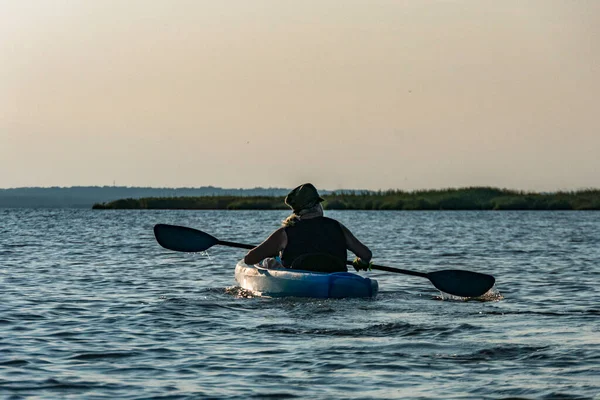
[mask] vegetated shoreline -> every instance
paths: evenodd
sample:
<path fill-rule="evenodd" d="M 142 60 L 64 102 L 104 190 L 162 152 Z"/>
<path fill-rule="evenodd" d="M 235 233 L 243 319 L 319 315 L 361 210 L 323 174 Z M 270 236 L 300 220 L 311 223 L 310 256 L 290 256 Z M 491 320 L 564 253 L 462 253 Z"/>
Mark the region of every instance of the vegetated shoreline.
<path fill-rule="evenodd" d="M 464 188 L 433 190 L 423 190 L 408 192 L 397 190 L 370 192 L 334 192 L 321 196 L 326 200 L 323 204 L 325 209 L 334 210 L 600 210 L 600 189 L 589 189 L 566 192 L 543 193 L 527 192 L 487 187 L 469 187 Z M 266 210 L 289 209 L 284 203 L 284 196 L 200 196 L 198 197 L 152 197 L 136 199 L 124 199 L 103 203 L 95 203 L 92 209 L 154 209 L 225 210 Z"/>

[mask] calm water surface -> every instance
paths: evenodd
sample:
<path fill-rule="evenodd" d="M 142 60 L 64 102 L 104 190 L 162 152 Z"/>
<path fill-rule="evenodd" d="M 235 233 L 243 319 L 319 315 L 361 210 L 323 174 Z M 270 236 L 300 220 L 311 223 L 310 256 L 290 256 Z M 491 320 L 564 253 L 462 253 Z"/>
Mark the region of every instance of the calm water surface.
<path fill-rule="evenodd" d="M 376 300 L 330 300 L 247 298 L 235 287 L 233 272 L 236 261 L 243 256 L 243 250 L 216 246 L 203 255 L 169 252 L 156 244 L 151 229 L 156 222 L 196 227 L 224 240 L 258 243 L 276 228 L 287 212 L 219 211 L 0 210 L 0 399 L 108 398 L 113 399 L 246 399 L 250 398 L 383 399 L 600 399 L 600 307 L 598 303 L 600 268 L 600 212 L 328 212 L 331 217 L 339 219 L 373 250 L 376 263 L 427 272 L 447 268 L 461 268 L 495 275 L 500 301 L 440 301 L 440 295 L 426 279 L 381 272 L 367 273 L 380 281 L 380 294 Z"/>

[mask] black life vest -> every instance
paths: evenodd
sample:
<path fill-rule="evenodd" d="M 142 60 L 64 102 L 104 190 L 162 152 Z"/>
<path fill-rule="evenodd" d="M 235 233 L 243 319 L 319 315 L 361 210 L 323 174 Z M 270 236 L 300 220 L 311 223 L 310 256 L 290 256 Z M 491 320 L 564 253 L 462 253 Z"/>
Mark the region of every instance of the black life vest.
<path fill-rule="evenodd" d="M 289 268 L 325 272 L 347 272 L 346 262 L 347 256 L 346 240 L 340 224 L 336 220 L 325 217 L 317 217 L 298 221 L 294 225 L 286 227 L 287 245 L 282 254 L 282 262 L 284 266 Z"/>

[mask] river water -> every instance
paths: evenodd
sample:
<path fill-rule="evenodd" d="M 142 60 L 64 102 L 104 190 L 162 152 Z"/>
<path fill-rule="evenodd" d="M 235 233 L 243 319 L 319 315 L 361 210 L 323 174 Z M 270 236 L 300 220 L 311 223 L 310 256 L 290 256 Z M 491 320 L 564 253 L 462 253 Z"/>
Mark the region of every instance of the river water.
<path fill-rule="evenodd" d="M 380 295 L 374 300 L 321 300 L 248 297 L 234 285 L 234 264 L 244 255 L 244 250 L 216 246 L 204 254 L 173 253 L 158 246 L 151 230 L 155 223 L 179 224 L 203 230 L 220 239 L 255 244 L 264 239 L 288 213 L 284 211 L 100 211 L 71 209 L 0 209 L 0 398 L 13 399 L 281 399 L 600 399 L 600 307 L 598 301 L 600 278 L 600 212 L 443 212 L 331 211 L 326 214 L 341 221 L 373 250 L 375 263 L 426 272 L 456 267 L 495 275 L 497 295 L 488 301 L 459 301 L 444 299 L 426 279 L 375 271 L 365 274 L 380 281 Z"/>

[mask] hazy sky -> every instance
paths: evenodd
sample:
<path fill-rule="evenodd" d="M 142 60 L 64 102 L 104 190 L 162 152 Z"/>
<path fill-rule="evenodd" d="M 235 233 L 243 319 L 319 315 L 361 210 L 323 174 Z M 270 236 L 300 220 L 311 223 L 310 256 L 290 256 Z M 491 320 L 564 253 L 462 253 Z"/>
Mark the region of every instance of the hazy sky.
<path fill-rule="evenodd" d="M 163 0 L 0 0 L 0 187 L 98 185 L 153 186 L 292 187 L 309 180 L 319 188 L 412 189 L 483 185 L 532 190 L 549 190 L 600 187 L 600 0 L 485 1 L 369 0 Z"/>

